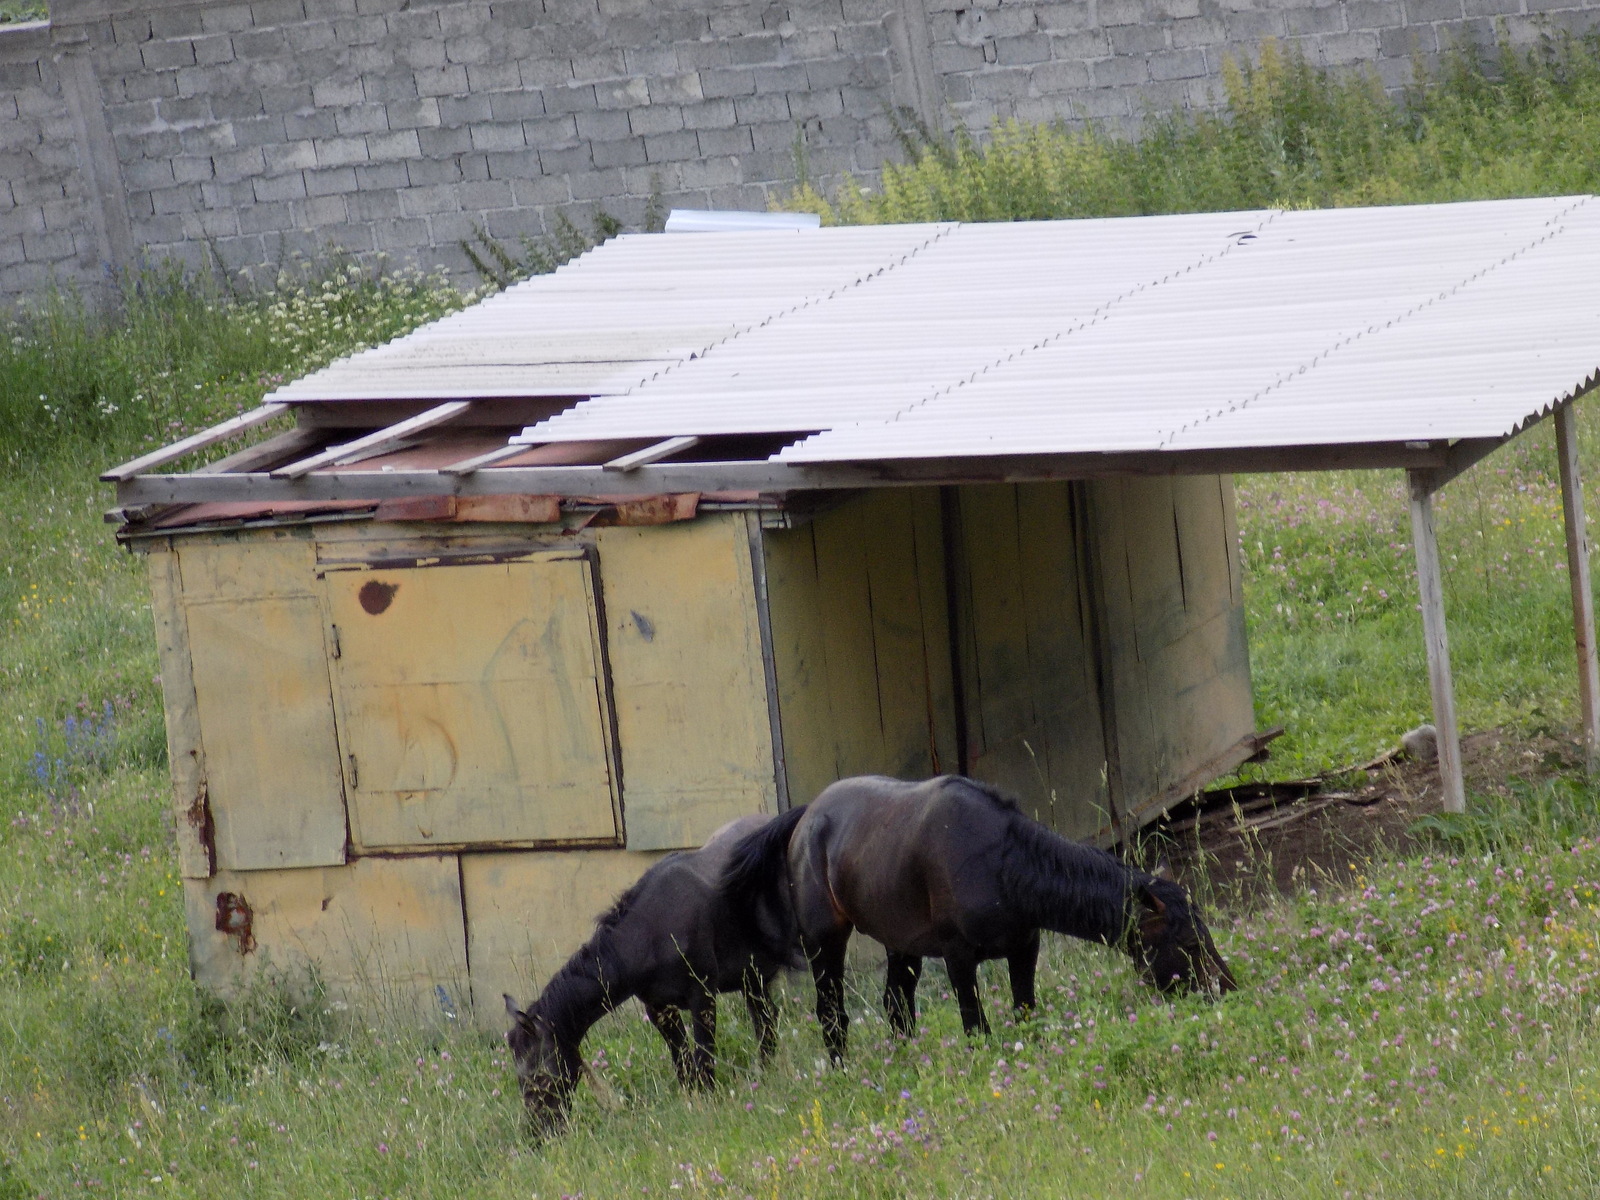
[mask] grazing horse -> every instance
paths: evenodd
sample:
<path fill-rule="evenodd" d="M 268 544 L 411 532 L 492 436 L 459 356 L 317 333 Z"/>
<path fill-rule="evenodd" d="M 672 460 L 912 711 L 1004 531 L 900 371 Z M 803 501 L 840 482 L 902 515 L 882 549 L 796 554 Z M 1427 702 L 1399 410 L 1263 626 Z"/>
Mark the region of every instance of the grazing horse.
<path fill-rule="evenodd" d="M 967 1034 L 989 1031 L 977 992 L 977 963 L 998 957 L 1008 960 L 1014 1005 L 1021 1014 L 1031 1010 L 1041 928 L 1122 948 L 1135 960 L 1144 976 L 1164 992 L 1189 988 L 1225 992 L 1237 985 L 1185 891 L 1175 883 L 1129 867 L 1108 853 L 1066 840 L 1021 813 L 1013 800 L 985 784 L 954 775 L 917 783 L 869 776 L 842 780 L 826 788 L 798 817 L 788 814 L 744 839 L 732 853 L 723 884 L 729 903 L 749 904 L 789 886 L 803 949 L 811 963 L 816 985 L 816 1010 L 829 1054 L 837 1061 L 845 1051 L 848 1021 L 843 1002 L 843 969 L 847 942 L 856 928 L 881 942 L 889 950 L 884 1005 L 893 1029 L 905 1036 L 915 1027 L 915 992 L 924 957 L 943 957 Z"/>
<path fill-rule="evenodd" d="M 688 1088 L 713 1085 L 717 993 L 742 990 L 756 1032 L 762 1061 L 768 1060 L 776 1047 L 775 1007 L 767 988 L 780 968 L 802 966 L 795 952 L 796 936 L 786 886 L 732 911 L 720 895 L 719 884 L 733 847 L 769 821 L 756 815 L 726 824 L 698 851 L 673 854 L 656 863 L 597 920 L 595 935 L 556 972 L 533 1005 L 521 1012 L 509 994 L 504 999 L 513 1024 L 507 1035 L 527 1110 L 537 1133 L 547 1133 L 563 1119 L 582 1068 L 581 1039 L 601 1017 L 635 995 L 667 1044 L 680 1082 Z M 694 1044 L 686 1039 L 679 1009 L 689 1012 Z"/>

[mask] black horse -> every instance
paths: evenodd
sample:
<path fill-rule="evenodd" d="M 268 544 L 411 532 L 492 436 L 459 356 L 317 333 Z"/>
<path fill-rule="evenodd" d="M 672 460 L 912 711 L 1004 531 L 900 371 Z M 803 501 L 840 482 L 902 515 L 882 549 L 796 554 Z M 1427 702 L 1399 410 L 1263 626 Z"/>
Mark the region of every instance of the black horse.
<path fill-rule="evenodd" d="M 1119 947 L 1132 956 L 1147 979 L 1164 992 L 1189 989 L 1227 992 L 1237 985 L 1188 896 L 1177 884 L 1130 867 L 1108 853 L 1066 840 L 1021 813 L 1014 802 L 990 786 L 960 776 L 943 776 L 917 784 L 884 777 L 855 777 L 832 784 L 801 812 L 786 814 L 735 847 L 723 883 L 729 902 L 748 905 L 791 888 L 802 947 L 812 966 L 817 991 L 816 1010 L 829 1054 L 839 1060 L 846 1047 L 848 1018 L 843 1006 L 843 968 L 847 943 L 856 928 L 883 943 L 889 952 L 884 1004 L 893 1029 L 907 1035 L 915 1026 L 914 996 L 924 957 L 943 957 L 968 1035 L 989 1028 L 978 998 L 976 971 L 980 961 L 1004 957 L 1009 965 L 1013 1002 L 1022 1014 L 1032 1009 L 1041 928 Z"/>
<path fill-rule="evenodd" d="M 768 985 L 781 968 L 801 966 L 786 885 L 731 911 L 718 887 L 734 846 L 769 821 L 754 815 L 724 825 L 699 851 L 673 854 L 656 863 L 598 919 L 595 935 L 552 977 L 535 1003 L 523 1013 L 509 995 L 504 998 L 513 1024 L 508 1036 L 526 1107 L 537 1132 L 546 1132 L 563 1119 L 582 1068 L 581 1039 L 602 1016 L 636 995 L 667 1044 L 680 1082 L 691 1088 L 713 1085 L 717 992 L 743 991 L 764 1062 L 776 1048 L 775 1011 Z M 689 1012 L 694 1044 L 686 1038 L 679 1009 Z"/>

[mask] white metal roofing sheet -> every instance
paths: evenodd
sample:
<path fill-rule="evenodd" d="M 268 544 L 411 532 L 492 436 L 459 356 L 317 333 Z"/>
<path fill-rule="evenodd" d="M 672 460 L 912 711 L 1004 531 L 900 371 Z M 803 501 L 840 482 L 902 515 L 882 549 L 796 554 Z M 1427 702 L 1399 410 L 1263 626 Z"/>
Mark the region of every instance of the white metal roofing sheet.
<path fill-rule="evenodd" d="M 1586 196 L 1409 207 L 1259 212 L 1006 224 L 887 226 L 788 232 L 622 237 L 564 267 L 378 349 L 354 356 L 272 394 L 274 400 L 587 396 L 520 435 L 524 442 L 794 432 L 798 436 L 776 459 L 803 462 L 1388 442 L 1505 435 L 1589 383 L 1600 368 L 1600 207 Z"/>

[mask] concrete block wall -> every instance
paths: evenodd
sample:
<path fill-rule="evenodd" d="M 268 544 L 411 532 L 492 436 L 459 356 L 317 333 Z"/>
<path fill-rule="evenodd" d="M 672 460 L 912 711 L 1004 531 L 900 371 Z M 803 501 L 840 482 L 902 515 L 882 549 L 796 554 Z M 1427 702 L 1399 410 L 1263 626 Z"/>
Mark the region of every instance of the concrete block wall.
<path fill-rule="evenodd" d="M 1492 38 L 1497 20 L 1517 39 L 1594 25 L 1600 0 L 144 0 L 54 0 L 50 23 L 0 29 L 0 295 L 33 295 L 51 279 L 87 286 L 147 259 L 247 267 L 340 246 L 364 257 L 382 252 L 466 273 L 459 242 L 479 227 L 507 241 L 548 231 L 558 212 L 585 223 L 597 207 L 637 225 L 653 193 L 668 207 L 759 208 L 794 181 L 800 144 L 810 177 L 826 187 L 847 172 L 867 180 L 897 149 L 891 110 L 910 111 L 931 127 L 984 129 L 995 119 L 1135 122 L 1146 113 L 1211 105 L 1224 59 L 1251 54 L 1265 36 L 1295 42 L 1322 65 L 1371 64 L 1394 86 L 1409 78 L 1413 53 L 1432 54 L 1450 37 Z"/>

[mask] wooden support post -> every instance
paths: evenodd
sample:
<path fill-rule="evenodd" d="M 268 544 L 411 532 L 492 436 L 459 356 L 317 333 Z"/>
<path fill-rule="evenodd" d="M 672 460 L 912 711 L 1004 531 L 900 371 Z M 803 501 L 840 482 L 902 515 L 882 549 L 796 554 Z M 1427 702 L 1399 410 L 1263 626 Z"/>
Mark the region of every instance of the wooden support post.
<path fill-rule="evenodd" d="M 1595 619 L 1581 478 L 1579 470 L 1575 406 L 1568 402 L 1555 412 L 1556 443 L 1563 504 L 1568 569 L 1578 667 L 1583 739 L 1587 770 L 1593 774 L 1600 766 L 1600 656 L 1597 652 Z"/>
<path fill-rule="evenodd" d="M 1432 504 L 1433 480 L 1426 470 L 1412 470 L 1408 472 L 1410 510 L 1437 742 L 1438 758 L 1445 812 L 1464 813 L 1465 800 L 1460 747 L 1455 713 L 1441 575 Z"/>

